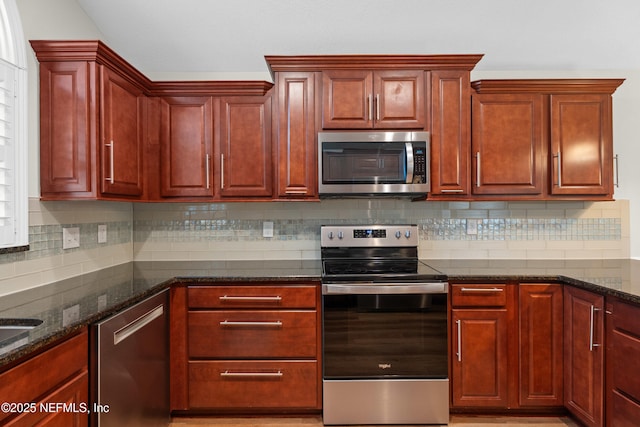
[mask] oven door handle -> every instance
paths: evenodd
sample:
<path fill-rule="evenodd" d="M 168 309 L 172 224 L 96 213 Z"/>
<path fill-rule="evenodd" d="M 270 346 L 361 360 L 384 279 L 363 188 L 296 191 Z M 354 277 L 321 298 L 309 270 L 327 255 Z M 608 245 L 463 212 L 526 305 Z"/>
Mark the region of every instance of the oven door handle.
<path fill-rule="evenodd" d="M 347 283 L 343 284 L 322 284 L 322 295 L 369 294 L 440 294 L 448 292 L 448 282 L 432 282 L 430 283 L 404 283 L 382 284 L 358 284 L 360 283 L 351 284 Z"/>

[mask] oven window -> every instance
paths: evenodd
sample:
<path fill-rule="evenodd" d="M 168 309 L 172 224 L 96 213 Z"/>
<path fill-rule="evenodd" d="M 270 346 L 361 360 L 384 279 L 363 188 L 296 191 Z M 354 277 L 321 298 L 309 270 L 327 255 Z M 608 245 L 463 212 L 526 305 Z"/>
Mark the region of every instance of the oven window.
<path fill-rule="evenodd" d="M 448 359 L 446 294 L 412 294 L 408 295 L 323 295 L 324 378 L 327 379 L 426 378 L 447 378 Z"/>
<path fill-rule="evenodd" d="M 405 183 L 407 173 L 405 143 L 397 143 L 349 143 L 323 142 L 322 147 L 322 179 L 324 184 L 365 183 Z"/>

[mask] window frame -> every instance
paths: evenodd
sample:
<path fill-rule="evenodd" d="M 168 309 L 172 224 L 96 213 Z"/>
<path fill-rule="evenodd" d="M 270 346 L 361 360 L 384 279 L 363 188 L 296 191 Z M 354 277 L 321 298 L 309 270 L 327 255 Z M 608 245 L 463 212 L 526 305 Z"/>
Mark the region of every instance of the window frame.
<path fill-rule="evenodd" d="M 28 156 L 27 107 L 28 97 L 27 84 L 28 80 L 26 56 L 26 45 L 19 12 L 15 0 L 0 0 L 0 39 L 0 60 L 5 64 L 13 68 L 15 77 L 13 119 L 13 136 L 14 146 L 12 172 L 13 170 L 13 181 L 11 185 L 13 192 L 13 201 L 12 208 L 9 214 L 13 219 L 15 232 L 13 238 L 9 238 L 0 240 L 0 253 L 5 253 L 29 250 L 28 228 L 29 224 L 28 203 Z"/>

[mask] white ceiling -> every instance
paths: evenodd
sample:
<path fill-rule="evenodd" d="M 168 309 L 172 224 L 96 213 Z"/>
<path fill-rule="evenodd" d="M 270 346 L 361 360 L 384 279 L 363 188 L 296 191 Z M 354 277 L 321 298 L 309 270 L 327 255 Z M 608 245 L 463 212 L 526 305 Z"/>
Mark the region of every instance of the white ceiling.
<path fill-rule="evenodd" d="M 640 69 L 640 0 L 230 0 L 76 0 L 104 35 L 107 44 L 143 72 L 219 72 L 266 72 L 265 55 L 324 54 L 446 54 L 453 53 L 486 54 L 476 70 L 581 70 Z"/>

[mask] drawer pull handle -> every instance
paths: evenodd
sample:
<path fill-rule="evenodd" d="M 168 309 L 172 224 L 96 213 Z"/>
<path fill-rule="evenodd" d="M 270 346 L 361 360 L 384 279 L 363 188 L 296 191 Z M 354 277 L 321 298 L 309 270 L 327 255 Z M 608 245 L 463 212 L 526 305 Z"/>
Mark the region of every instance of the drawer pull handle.
<path fill-rule="evenodd" d="M 589 351 L 592 352 L 594 351 L 595 347 L 600 347 L 600 344 L 596 343 L 595 342 L 595 321 L 594 317 L 596 312 L 601 311 L 601 309 L 597 308 L 593 305 L 591 305 L 590 310 L 590 336 Z"/>
<path fill-rule="evenodd" d="M 274 372 L 235 372 L 225 371 L 220 373 L 220 377 L 282 377 L 283 375 L 282 371 L 278 370 L 280 371 Z"/>
<path fill-rule="evenodd" d="M 233 321 L 225 320 L 218 323 L 222 326 L 253 326 L 278 327 L 282 327 L 283 324 L 282 321 Z"/>
<path fill-rule="evenodd" d="M 505 290 L 502 288 L 461 288 L 461 292 L 502 292 Z"/>
<path fill-rule="evenodd" d="M 282 301 L 282 296 L 230 296 L 224 295 L 219 297 L 219 301 L 241 301 L 248 302 L 246 301 L 267 302 L 278 302 Z"/>

